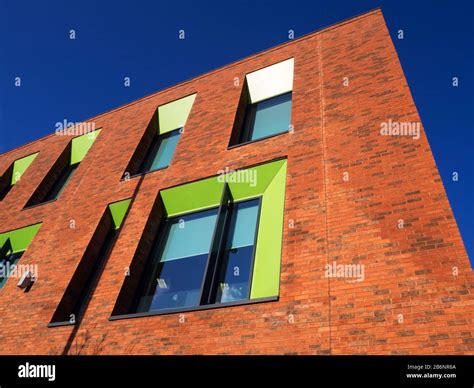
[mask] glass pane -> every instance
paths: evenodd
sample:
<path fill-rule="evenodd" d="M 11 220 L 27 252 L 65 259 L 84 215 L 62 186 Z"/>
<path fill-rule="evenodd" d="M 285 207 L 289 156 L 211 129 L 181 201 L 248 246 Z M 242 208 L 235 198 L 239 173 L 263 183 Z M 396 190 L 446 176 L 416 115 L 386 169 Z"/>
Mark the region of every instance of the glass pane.
<path fill-rule="evenodd" d="M 182 217 L 178 217 L 169 222 L 168 237 L 164 246 L 161 258 L 161 262 L 169 261 L 208 253 L 210 248 L 213 233 L 217 217 L 217 208 L 212 210 L 196 213 Z"/>
<path fill-rule="evenodd" d="M 147 165 L 146 171 L 150 171 L 155 170 L 161 168 L 167 167 L 170 163 L 174 153 L 180 136 L 180 131 L 179 129 L 160 136 L 158 141 L 155 145 L 151 151 L 149 167 Z"/>
<path fill-rule="evenodd" d="M 205 254 L 196 256 L 185 258 L 168 262 L 160 263 L 159 277 L 154 280 L 158 283 L 154 293 L 151 299 L 151 304 L 148 311 L 173 308 L 199 306 L 200 300 L 201 286 L 204 274 L 208 254 Z"/>
<path fill-rule="evenodd" d="M 257 104 L 252 128 L 249 140 L 255 140 L 276 134 L 285 132 L 289 130 L 291 116 L 292 94 L 288 93 L 261 102 Z"/>
<path fill-rule="evenodd" d="M 253 260 L 255 238 L 257 227 L 259 204 L 259 199 L 239 203 L 235 205 L 232 214 L 230 227 L 226 245 L 226 249 L 221 267 L 216 298 L 216 303 L 221 303 L 247 299 L 249 294 L 250 280 L 251 271 Z"/>
<path fill-rule="evenodd" d="M 165 309 L 198 306 L 200 302 L 201 287 L 204 276 L 209 251 L 217 217 L 217 208 L 184 216 L 170 219 L 165 228 L 164 241 L 154 255 L 155 264 L 153 265 L 151 278 L 144 294 L 140 299 L 137 311 L 140 312 Z"/>
<path fill-rule="evenodd" d="M 1 259 L 0 257 L 0 287 L 1 289 L 6 282 L 8 278 L 8 276 L 14 269 L 14 267 L 22 256 L 23 252 L 19 252 L 15 253 L 12 253 L 8 254 L 5 258 Z"/>

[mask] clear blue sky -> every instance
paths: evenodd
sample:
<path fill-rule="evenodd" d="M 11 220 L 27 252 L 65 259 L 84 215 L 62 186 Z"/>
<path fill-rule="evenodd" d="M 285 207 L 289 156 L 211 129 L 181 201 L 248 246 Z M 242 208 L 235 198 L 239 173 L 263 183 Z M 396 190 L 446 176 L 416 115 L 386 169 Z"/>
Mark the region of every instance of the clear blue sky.
<path fill-rule="evenodd" d="M 68 1 L 0 1 L 0 154 L 52 132 L 57 121 L 80 121 L 202 73 L 286 41 L 289 29 L 294 29 L 296 37 L 381 6 L 429 139 L 433 152 L 470 257 L 474 260 L 474 213 L 472 203 L 474 196 L 474 164 L 472 160 L 474 111 L 473 6 L 469 0 L 448 2 L 403 0 L 382 1 L 352 0 L 214 1 L 96 1 L 92 0 Z M 128 75 L 131 79 L 131 87 L 125 89 L 122 79 Z M 398 29 L 404 29 L 405 40 L 395 39 Z M 459 88 L 452 88 L 451 82 L 453 76 L 459 77 Z M 179 29 L 185 30 L 186 40 L 178 40 Z M 459 182 L 452 182 L 452 171 L 459 172 Z M 14 78 L 21 77 L 22 87 L 14 87 Z M 76 30 L 76 40 L 69 40 L 70 29 Z"/>

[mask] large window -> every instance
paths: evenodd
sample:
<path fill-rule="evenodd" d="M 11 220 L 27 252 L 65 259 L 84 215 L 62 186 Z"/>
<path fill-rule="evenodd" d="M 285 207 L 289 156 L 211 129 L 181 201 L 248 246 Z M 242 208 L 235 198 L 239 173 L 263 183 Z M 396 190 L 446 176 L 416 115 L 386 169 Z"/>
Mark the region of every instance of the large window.
<path fill-rule="evenodd" d="M 152 143 L 146 158 L 140 170 L 143 173 L 167 167 L 170 163 L 177 145 L 181 132 L 181 128 L 162 135 L 156 135 Z"/>
<path fill-rule="evenodd" d="M 259 198 L 235 204 L 228 203 L 220 213 L 218 208 L 198 212 L 178 217 L 167 219 L 161 229 L 152 254 L 148 272 L 144 276 L 144 287 L 138 297 L 137 312 L 144 312 L 193 307 L 208 304 L 229 302 L 249 299 L 250 278 L 253 261 L 256 227 L 259 205 Z M 218 223 L 218 216 L 223 217 L 222 212 L 228 213 L 223 223 Z"/>
<path fill-rule="evenodd" d="M 214 308 L 245 303 L 257 303 L 277 300 L 279 293 L 284 204 L 285 200 L 286 159 L 279 159 L 271 162 L 161 190 L 154 203 L 112 312 L 111 320 L 208 308 Z"/>

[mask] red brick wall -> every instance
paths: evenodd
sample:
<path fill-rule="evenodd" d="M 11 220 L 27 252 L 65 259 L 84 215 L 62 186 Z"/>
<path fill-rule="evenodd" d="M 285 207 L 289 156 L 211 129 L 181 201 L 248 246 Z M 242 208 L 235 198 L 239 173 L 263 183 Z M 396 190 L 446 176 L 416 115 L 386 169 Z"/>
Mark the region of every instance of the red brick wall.
<path fill-rule="evenodd" d="M 419 140 L 403 137 L 385 137 L 378 134 L 381 122 L 420 120 L 380 10 L 376 10 L 243 60 L 91 119 L 103 131 L 57 201 L 22 211 L 23 206 L 71 138 L 53 135 L 0 155 L 0 173 L 18 158 L 40 150 L 39 156 L 0 205 L 0 233 L 41 221 L 43 226 L 20 262 L 39 265 L 39 279 L 27 294 L 20 290 L 12 279 L 0 291 L 0 354 L 59 354 L 74 335 L 70 353 L 105 354 L 269 354 L 357 354 L 474 353 L 472 287 L 474 276 L 424 132 Z M 152 205 L 160 189 L 213 175 L 225 166 L 234 169 L 267 161 L 287 155 L 288 167 L 280 294 L 279 301 L 251 305 L 115 321 L 108 321 Z M 296 131 L 227 151 L 241 88 L 233 86 L 235 76 L 242 81 L 246 73 L 294 56 L 295 66 L 292 122 Z M 133 205 L 79 327 L 46 327 L 108 203 L 135 195 Z M 196 91 L 197 97 L 171 166 L 167 169 L 123 182 L 119 181 L 156 107 Z M 339 264 L 359 263 L 365 266 L 365 280 L 360 282 L 325 277 L 325 265 L 335 261 Z M 402 219 L 406 226 L 399 230 L 397 222 Z M 349 86 L 343 86 L 343 77 L 349 77 Z M 453 277 L 453 267 L 458 267 L 458 275 Z"/>

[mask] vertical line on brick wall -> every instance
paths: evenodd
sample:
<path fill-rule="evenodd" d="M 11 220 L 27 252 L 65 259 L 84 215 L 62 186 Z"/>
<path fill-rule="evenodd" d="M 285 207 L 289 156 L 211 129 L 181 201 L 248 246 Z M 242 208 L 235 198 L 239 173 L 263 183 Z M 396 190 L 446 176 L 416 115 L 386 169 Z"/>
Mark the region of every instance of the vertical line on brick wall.
<path fill-rule="evenodd" d="M 324 206 L 325 214 L 325 229 L 326 251 L 326 264 L 329 265 L 329 248 L 328 213 L 327 173 L 327 163 L 326 148 L 324 112 L 325 108 L 324 89 L 323 57 L 322 56 L 322 36 L 318 36 L 318 62 L 320 86 L 320 105 L 321 135 L 322 153 L 323 175 Z M 328 281 L 328 315 L 329 337 L 329 353 L 332 354 L 332 333 L 331 310 L 331 279 L 328 275 L 327 279 Z"/>

